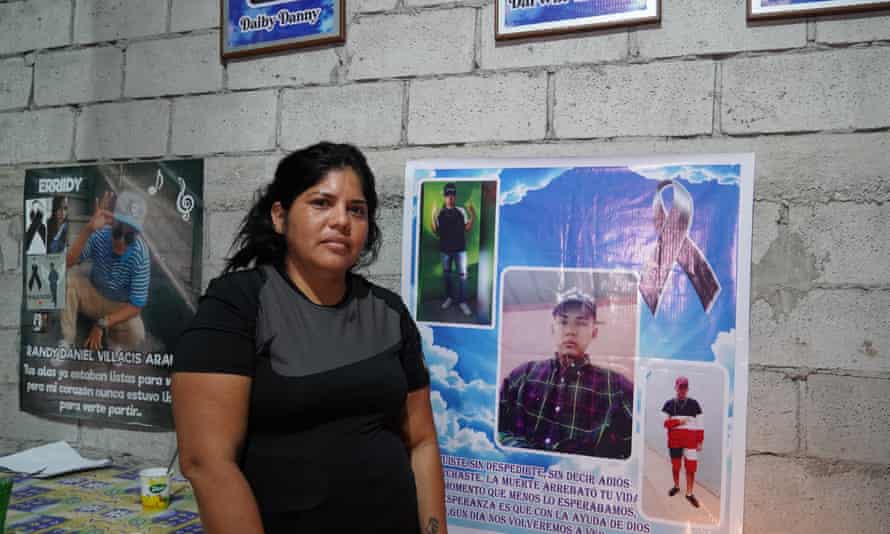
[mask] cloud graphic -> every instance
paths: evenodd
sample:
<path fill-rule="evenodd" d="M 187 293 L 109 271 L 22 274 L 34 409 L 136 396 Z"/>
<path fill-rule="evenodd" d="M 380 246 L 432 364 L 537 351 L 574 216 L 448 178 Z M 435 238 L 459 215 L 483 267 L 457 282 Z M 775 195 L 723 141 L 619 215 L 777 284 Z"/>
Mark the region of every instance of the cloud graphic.
<path fill-rule="evenodd" d="M 734 328 L 727 331 L 719 332 L 711 348 L 715 356 L 715 360 L 732 374 L 735 364 L 735 348 L 736 336 Z"/>
<path fill-rule="evenodd" d="M 418 326 L 423 342 L 423 350 L 430 374 L 432 388 L 431 401 L 434 419 L 442 451 L 447 453 L 490 458 L 497 458 L 501 455 L 488 436 L 493 430 L 494 415 L 492 405 L 496 388 L 479 379 L 467 381 L 462 377 L 456 367 L 459 361 L 459 354 L 452 349 L 435 344 L 435 333 L 432 327 L 425 325 Z"/>
<path fill-rule="evenodd" d="M 530 172 L 530 176 L 522 178 L 520 177 L 513 178 L 508 181 L 502 178 L 501 186 L 503 190 L 500 196 L 500 204 L 506 206 L 520 203 L 529 192 L 543 189 L 547 187 L 552 181 L 563 173 L 566 169 L 540 169 L 540 171 L 550 171 L 545 174 L 535 173 Z"/>
<path fill-rule="evenodd" d="M 657 166 L 635 166 L 629 167 L 632 171 L 646 178 L 659 181 L 666 180 L 681 179 L 689 183 L 701 183 L 709 181 L 715 181 L 723 185 L 739 184 L 740 165 L 659 165 Z"/>

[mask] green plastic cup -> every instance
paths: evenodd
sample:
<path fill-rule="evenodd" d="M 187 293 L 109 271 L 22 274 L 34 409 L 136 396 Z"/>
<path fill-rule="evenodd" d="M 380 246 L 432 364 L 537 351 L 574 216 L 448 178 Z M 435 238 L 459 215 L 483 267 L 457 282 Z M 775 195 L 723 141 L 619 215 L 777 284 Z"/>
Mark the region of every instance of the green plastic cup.
<path fill-rule="evenodd" d="M 13 477 L 0 477 L 0 533 L 5 533 L 5 522 L 9 503 L 13 485 Z"/>

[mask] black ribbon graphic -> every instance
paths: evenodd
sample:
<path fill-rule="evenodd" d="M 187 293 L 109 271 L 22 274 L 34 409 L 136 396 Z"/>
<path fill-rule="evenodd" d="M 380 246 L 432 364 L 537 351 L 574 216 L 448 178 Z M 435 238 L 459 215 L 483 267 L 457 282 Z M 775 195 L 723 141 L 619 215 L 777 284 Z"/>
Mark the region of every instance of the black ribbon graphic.
<path fill-rule="evenodd" d="M 688 277 L 704 308 L 705 312 L 709 312 L 721 288 L 713 270 L 702 252 L 689 236 L 693 210 L 693 203 L 691 195 L 680 183 L 672 180 L 663 180 L 657 187 L 653 203 L 655 229 L 658 235 L 656 247 L 652 256 L 645 266 L 639 287 L 642 296 L 654 316 L 657 311 L 660 300 L 675 262 L 680 265 Z M 673 202 L 669 212 L 665 210 L 662 196 L 664 188 L 673 187 Z"/>

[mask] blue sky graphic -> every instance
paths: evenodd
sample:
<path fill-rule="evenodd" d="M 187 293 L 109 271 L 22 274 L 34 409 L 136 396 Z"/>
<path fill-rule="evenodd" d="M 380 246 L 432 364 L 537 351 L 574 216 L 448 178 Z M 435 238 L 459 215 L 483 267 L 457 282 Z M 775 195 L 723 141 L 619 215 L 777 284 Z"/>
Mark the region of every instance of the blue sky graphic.
<path fill-rule="evenodd" d="M 813 3 L 825 3 L 830 0 L 762 0 L 761 4 L 764 7 L 769 7 L 783 5 L 793 5 Z"/>
<path fill-rule="evenodd" d="M 644 10 L 650 0 L 589 0 L 581 2 L 570 1 L 560 4 L 555 2 L 542 5 L 541 0 L 535 0 L 535 7 L 518 9 L 511 9 L 509 0 L 507 0 L 505 14 L 505 26 L 510 27 L 519 27 L 548 22 L 630 13 Z"/>
<path fill-rule="evenodd" d="M 227 37 L 230 46 L 240 46 L 263 43 L 272 43 L 288 39 L 307 36 L 328 34 L 334 32 L 334 12 L 335 0 L 303 0 L 293 1 L 261 7 L 252 7 L 248 5 L 246 0 L 227 0 L 229 8 Z M 304 10 L 314 8 L 321 8 L 322 12 L 316 24 L 299 24 L 283 27 L 276 25 L 274 29 L 270 31 L 261 30 L 243 33 L 239 31 L 239 21 L 242 16 L 255 17 L 260 14 L 274 17 L 280 10 L 286 9 L 292 12 Z"/>

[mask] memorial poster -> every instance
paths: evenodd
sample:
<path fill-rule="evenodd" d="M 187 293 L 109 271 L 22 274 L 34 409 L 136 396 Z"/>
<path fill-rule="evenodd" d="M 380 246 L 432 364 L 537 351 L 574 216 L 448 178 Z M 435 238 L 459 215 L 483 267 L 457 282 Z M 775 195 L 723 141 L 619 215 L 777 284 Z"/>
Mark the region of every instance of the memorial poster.
<path fill-rule="evenodd" d="M 169 386 L 175 340 L 194 313 L 201 287 L 203 164 L 201 160 L 167 161 L 33 169 L 26 171 L 24 199 L 23 285 L 20 368 L 20 407 L 24 411 L 40 416 L 91 420 L 97 424 L 172 427 Z"/>
<path fill-rule="evenodd" d="M 625 158 L 503 159 L 412 161 L 407 164 L 403 232 L 402 295 L 418 322 L 431 379 L 431 396 L 445 473 L 448 522 L 452 532 L 512 532 L 621 533 L 741 532 L 743 512 L 753 185 L 753 155 L 723 154 Z"/>

